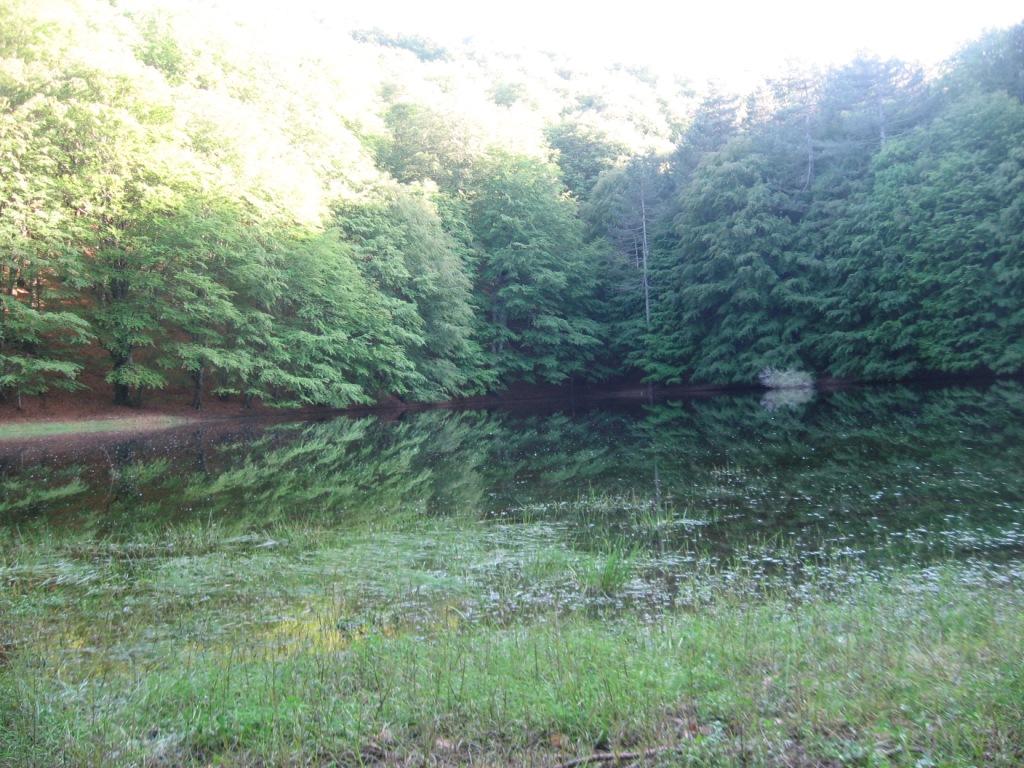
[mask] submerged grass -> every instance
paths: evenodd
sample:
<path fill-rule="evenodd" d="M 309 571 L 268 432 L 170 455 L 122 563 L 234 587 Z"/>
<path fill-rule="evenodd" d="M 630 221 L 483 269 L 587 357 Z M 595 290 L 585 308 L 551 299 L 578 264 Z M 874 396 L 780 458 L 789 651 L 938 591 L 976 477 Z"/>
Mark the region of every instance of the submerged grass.
<path fill-rule="evenodd" d="M 687 576 L 678 574 L 685 558 L 659 559 L 614 537 L 580 550 L 567 545 L 562 531 L 544 523 L 490 524 L 447 518 L 397 526 L 387 520 L 345 530 L 282 525 L 257 531 L 197 524 L 117 538 L 28 527 L 0 538 L 0 766 L 314 765 L 409 764 L 549 765 L 594 750 L 668 747 L 648 762 L 677 765 L 1020 765 L 1024 760 L 1024 592 L 1016 572 L 959 564 L 879 575 L 839 561 L 807 574 L 797 590 L 767 582 L 741 559 L 727 567 L 694 558 Z M 631 591 L 657 592 L 659 599 L 627 600 Z"/>

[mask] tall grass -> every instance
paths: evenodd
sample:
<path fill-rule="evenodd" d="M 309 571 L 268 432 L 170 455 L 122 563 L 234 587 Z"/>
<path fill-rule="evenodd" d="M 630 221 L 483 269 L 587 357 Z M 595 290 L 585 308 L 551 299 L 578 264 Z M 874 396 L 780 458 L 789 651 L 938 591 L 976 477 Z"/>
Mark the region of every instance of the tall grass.
<path fill-rule="evenodd" d="M 580 559 L 571 566 L 574 579 L 580 590 L 585 594 L 591 596 L 609 596 L 619 593 L 625 587 L 636 571 L 640 557 L 639 550 L 619 545 L 612 547 L 599 555 Z"/>
<path fill-rule="evenodd" d="M 481 756 L 517 762 L 568 752 L 587 752 L 599 746 L 674 745 L 693 756 L 706 755 L 718 764 L 778 764 L 782 758 L 892 765 L 1018 765 L 1024 745 L 1024 680 L 1019 663 L 1024 647 L 1021 595 L 997 588 L 982 594 L 959 585 L 950 571 L 930 590 L 910 580 L 864 586 L 845 600 L 806 602 L 798 608 L 774 598 L 753 606 L 729 600 L 694 615 L 671 615 L 649 623 L 634 616 L 612 621 L 552 616 L 515 627 L 441 627 L 427 634 L 374 631 L 344 637 L 327 621 L 312 620 L 212 648 L 166 642 L 149 649 L 141 659 L 118 659 L 77 669 L 67 660 L 51 659 L 44 668 L 32 652 L 17 653 L 0 676 L 4 734 L 0 757 L 7 765 L 132 765 L 161 759 L 170 764 L 290 764 L 384 753 L 396 762 L 418 756 L 459 764 Z"/>
<path fill-rule="evenodd" d="M 618 536 L 590 539 L 578 550 L 545 525 L 482 525 L 466 520 L 437 520 L 399 531 L 384 526 L 346 532 L 284 526 L 245 532 L 226 526 L 183 526 L 123 539 L 28 529 L 0 544 L 0 766 L 42 766 L 431 764 L 546 765 L 595 750 L 661 747 L 664 764 L 727 765 L 1020 765 L 1024 755 L 1024 594 L 1017 571 L 967 564 L 890 572 L 884 577 L 839 559 L 805 569 L 798 584 L 764 580 L 763 560 L 790 557 L 769 539 L 727 565 L 695 553 L 689 577 Z M 626 593 L 651 589 L 651 600 L 624 603 Z"/>

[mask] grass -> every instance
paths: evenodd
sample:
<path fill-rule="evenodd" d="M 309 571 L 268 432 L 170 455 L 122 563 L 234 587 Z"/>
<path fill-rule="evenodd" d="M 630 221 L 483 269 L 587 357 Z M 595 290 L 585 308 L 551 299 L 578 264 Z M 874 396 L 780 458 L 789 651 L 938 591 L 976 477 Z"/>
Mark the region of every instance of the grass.
<path fill-rule="evenodd" d="M 697 564 L 667 591 L 700 599 L 664 602 L 665 564 L 615 541 L 594 551 L 567 547 L 559 530 L 537 523 L 504 525 L 446 518 L 414 524 L 374 520 L 346 531 L 285 525 L 256 531 L 196 523 L 117 538 L 38 527 L 6 532 L 0 544 L 0 766 L 343 765 L 548 765 L 596 750 L 672 747 L 648 764 L 709 765 L 1015 766 L 1024 761 L 1024 595 L 1019 579 L 993 567 L 952 563 L 925 570 L 898 570 L 883 577 L 837 562 L 792 590 L 762 583 L 760 574 Z M 628 599 L 649 584 L 647 599 Z"/>
<path fill-rule="evenodd" d="M 618 545 L 614 545 L 606 551 L 595 557 L 586 558 L 571 567 L 576 582 L 584 594 L 592 596 L 611 596 L 621 591 L 627 584 L 635 572 L 640 555 L 638 551 Z"/>
<path fill-rule="evenodd" d="M 188 423 L 188 418 L 164 415 L 154 416 L 132 416 L 96 419 L 57 421 L 34 421 L 0 424 L 0 441 L 10 441 L 51 436 L 111 432 L 120 432 L 168 428 Z"/>

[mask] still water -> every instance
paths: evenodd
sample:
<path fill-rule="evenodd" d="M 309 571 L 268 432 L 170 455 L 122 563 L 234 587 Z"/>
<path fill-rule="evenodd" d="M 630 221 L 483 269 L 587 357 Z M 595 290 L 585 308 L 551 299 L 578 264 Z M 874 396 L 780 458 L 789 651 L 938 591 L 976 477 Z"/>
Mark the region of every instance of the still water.
<path fill-rule="evenodd" d="M 340 578 L 349 573 L 364 597 L 388 589 L 412 612 L 428 593 L 502 595 L 506 610 L 554 600 L 673 605 L 696 598 L 679 587 L 699 568 L 708 579 L 753 576 L 755 581 L 798 585 L 807 573 L 855 563 L 862 572 L 921 567 L 952 559 L 1015 579 L 1024 560 L 1024 385 L 1005 381 L 982 387 L 887 387 L 792 397 L 748 394 L 642 403 L 554 402 L 536 406 L 483 410 L 435 410 L 297 423 L 267 423 L 252 419 L 202 424 L 149 435 L 59 444 L 0 445 L 0 543 L 44 536 L 92 542 L 161 541 L 180 529 L 217 529 L 228 544 L 267 551 L 281 546 L 281 566 L 324 567 L 323 556 L 285 547 L 291 530 L 353 532 L 352 543 L 337 552 L 330 571 Z M 579 589 L 581 558 L 604 557 L 587 578 L 593 589 Z M 573 570 L 575 581 L 560 591 L 559 571 Z M 498 610 L 477 598 L 464 612 Z"/>

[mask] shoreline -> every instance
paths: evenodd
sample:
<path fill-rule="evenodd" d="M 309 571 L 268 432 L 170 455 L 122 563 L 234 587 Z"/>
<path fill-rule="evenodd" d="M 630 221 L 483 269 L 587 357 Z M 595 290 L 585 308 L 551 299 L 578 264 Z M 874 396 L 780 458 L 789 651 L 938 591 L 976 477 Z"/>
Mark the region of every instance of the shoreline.
<path fill-rule="evenodd" d="M 500 393 L 425 402 L 409 402 L 390 397 L 372 405 L 355 405 L 342 408 L 318 407 L 277 408 L 258 403 L 247 409 L 236 401 L 219 401 L 211 397 L 200 411 L 192 408 L 184 394 L 171 393 L 157 402 L 134 406 L 115 406 L 107 398 L 56 396 L 50 395 L 28 400 L 26 409 L 19 411 L 9 404 L 0 405 L 0 442 L 6 444 L 83 436 L 151 433 L 192 424 L 257 420 L 290 421 L 351 415 L 376 415 L 393 418 L 405 413 L 444 409 L 455 410 L 529 406 L 545 403 L 602 403 L 656 402 L 676 397 L 695 398 L 770 392 L 759 385 L 712 385 L 698 384 L 648 387 L 641 382 L 622 382 L 617 384 L 584 386 L 558 385 L 514 385 Z M 813 390 L 818 393 L 829 393 L 862 387 L 911 386 L 933 387 L 990 385 L 1004 377 L 923 377 L 894 382 L 873 382 L 831 379 L 818 380 Z"/>

